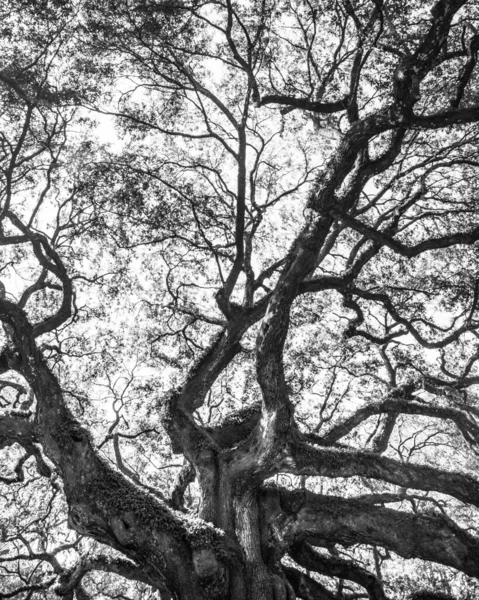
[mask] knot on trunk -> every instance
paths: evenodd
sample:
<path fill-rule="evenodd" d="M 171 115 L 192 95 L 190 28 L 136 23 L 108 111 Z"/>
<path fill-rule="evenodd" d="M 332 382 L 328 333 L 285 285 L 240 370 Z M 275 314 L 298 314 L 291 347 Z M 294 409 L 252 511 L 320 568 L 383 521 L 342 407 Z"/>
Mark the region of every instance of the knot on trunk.
<path fill-rule="evenodd" d="M 228 572 L 224 565 L 220 561 L 217 553 L 213 547 L 204 547 L 198 548 L 192 550 L 192 558 L 195 572 L 199 578 L 201 587 L 203 591 L 203 596 L 209 598 L 209 600 L 224 600 L 228 585 Z"/>
<path fill-rule="evenodd" d="M 213 577 L 218 571 L 220 567 L 218 560 L 212 548 L 200 548 L 193 550 L 193 563 L 196 572 L 201 579 Z"/>
<path fill-rule="evenodd" d="M 134 540 L 136 532 L 136 520 L 135 515 L 131 512 L 125 512 L 120 515 L 116 515 L 111 518 L 110 523 L 114 534 L 118 541 L 124 546 L 128 546 L 132 544 Z"/>
<path fill-rule="evenodd" d="M 231 561 L 230 550 L 226 547 L 224 532 L 207 522 L 198 519 L 194 519 L 189 522 L 186 536 L 190 546 L 192 554 L 192 559 L 195 572 L 200 580 L 203 592 L 211 600 L 224 598 L 228 583 L 228 573 L 225 564 Z"/>

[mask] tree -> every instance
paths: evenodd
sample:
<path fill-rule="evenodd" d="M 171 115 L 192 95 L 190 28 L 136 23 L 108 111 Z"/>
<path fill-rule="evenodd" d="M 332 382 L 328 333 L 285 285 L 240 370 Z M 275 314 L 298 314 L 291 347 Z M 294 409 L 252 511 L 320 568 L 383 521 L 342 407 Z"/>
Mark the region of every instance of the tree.
<path fill-rule="evenodd" d="M 477 194 L 479 100 L 476 93 L 479 7 L 473 0 L 395 1 L 308 0 L 225 2 L 118 0 L 104 3 L 18 0 L 2 3 L 1 243 L 3 250 L 0 448 L 5 456 L 1 563 L 4 579 L 2 597 L 48 597 L 52 589 L 65 598 L 110 595 L 108 573 L 130 580 L 136 597 L 281 600 L 359 598 L 436 598 L 477 592 L 479 542 L 477 537 L 479 412 L 477 401 L 479 242 Z M 393 566 L 403 559 L 418 559 L 415 572 L 401 578 Z M 109 148 L 97 139 L 98 126 L 115 136 Z M 426 591 L 411 594 L 419 579 Z"/>

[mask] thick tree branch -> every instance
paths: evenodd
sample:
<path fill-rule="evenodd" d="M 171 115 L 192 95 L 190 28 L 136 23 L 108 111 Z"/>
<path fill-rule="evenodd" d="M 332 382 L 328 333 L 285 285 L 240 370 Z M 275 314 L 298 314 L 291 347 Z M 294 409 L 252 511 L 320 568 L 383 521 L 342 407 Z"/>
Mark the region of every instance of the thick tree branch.
<path fill-rule="evenodd" d="M 277 542 L 287 551 L 293 544 L 306 540 L 317 545 L 328 545 L 335 542 L 347 546 L 355 544 L 368 544 L 381 546 L 394 552 L 405 558 L 419 558 L 436 562 L 452 567 L 474 577 L 479 575 L 479 566 L 476 559 L 479 550 L 479 541 L 468 533 L 441 517 L 410 513 L 370 505 L 350 499 L 321 495 L 306 491 L 302 491 L 302 497 L 296 492 L 288 492 L 284 490 L 265 490 L 262 494 L 262 501 L 267 507 L 269 525 Z"/>
<path fill-rule="evenodd" d="M 479 481 L 468 475 L 457 472 L 451 472 L 424 465 L 405 463 L 370 452 L 343 448 L 326 448 L 316 447 L 308 443 L 297 434 L 292 440 L 289 446 L 289 455 L 278 467 L 278 472 L 289 472 L 297 474 L 330 477 L 346 477 L 361 476 L 379 480 L 403 487 L 427 491 L 434 491 L 452 496 L 465 503 L 474 505 L 479 507 Z"/>
<path fill-rule="evenodd" d="M 367 225 L 339 210 L 333 209 L 330 214 L 348 226 L 374 241 L 382 246 L 387 246 L 398 254 L 410 258 L 415 257 L 423 253 L 428 251 L 447 248 L 458 245 L 471 245 L 475 243 L 479 240 L 479 227 L 474 229 L 469 232 L 459 232 L 435 238 L 431 238 L 413 246 L 407 246 L 391 237 L 385 233 Z"/>
<path fill-rule="evenodd" d="M 217 532 L 204 521 L 191 528 L 183 516 L 132 484 L 119 473 L 111 469 L 99 456 L 89 434 L 74 418 L 66 404 L 58 381 L 46 364 L 35 343 L 34 330 L 23 311 L 7 300 L 0 300 L 0 318 L 12 326 L 13 341 L 19 355 L 11 366 L 23 375 L 33 390 L 37 401 L 35 429 L 46 454 L 57 467 L 63 479 L 65 495 L 69 506 L 69 525 L 80 533 L 90 536 L 119 550 L 133 560 L 143 563 L 145 576 L 151 585 L 169 588 L 192 600 L 197 597 L 196 592 L 202 581 L 224 568 L 216 557 L 213 547 L 221 542 Z"/>
<path fill-rule="evenodd" d="M 426 129 L 436 129 L 445 128 L 452 125 L 458 125 L 477 122 L 479 119 L 479 105 L 460 109 L 451 109 L 429 115 L 413 116 L 411 119 L 411 125 L 413 128 Z"/>
<path fill-rule="evenodd" d="M 272 94 L 270 95 L 266 95 L 261 98 L 260 105 L 278 104 L 300 109 L 306 110 L 317 113 L 327 114 L 331 114 L 342 111 L 347 109 L 349 99 L 348 95 L 340 100 L 332 102 L 316 102 L 301 98 L 297 98 L 285 95 Z"/>

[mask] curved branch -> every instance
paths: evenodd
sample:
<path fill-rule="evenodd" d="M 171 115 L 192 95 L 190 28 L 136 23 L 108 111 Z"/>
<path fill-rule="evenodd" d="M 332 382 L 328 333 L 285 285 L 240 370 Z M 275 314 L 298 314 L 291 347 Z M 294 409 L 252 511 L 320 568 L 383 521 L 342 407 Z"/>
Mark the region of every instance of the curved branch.
<path fill-rule="evenodd" d="M 337 577 L 350 580 L 360 585 L 366 589 L 371 600 L 386 600 L 383 588 L 380 582 L 372 573 L 350 561 L 345 560 L 338 557 L 326 556 L 314 550 L 312 546 L 304 541 L 293 545 L 289 552 L 290 556 L 299 564 L 305 568 L 328 576 Z"/>
<path fill-rule="evenodd" d="M 195 478 L 195 472 L 193 467 L 189 461 L 185 458 L 184 464 L 176 477 L 171 496 L 171 506 L 177 510 L 182 510 L 184 506 L 184 495 L 189 484 L 193 482 Z"/>
<path fill-rule="evenodd" d="M 406 331 L 410 333 L 419 344 L 425 348 L 432 349 L 438 349 L 443 348 L 460 338 L 465 332 L 475 330 L 479 327 L 479 324 L 471 323 L 471 314 L 475 307 L 473 306 L 468 317 L 463 325 L 459 327 L 449 335 L 438 341 L 429 341 L 422 336 L 418 330 L 412 324 L 410 320 L 400 315 L 398 311 L 387 294 L 373 292 L 355 287 L 351 285 L 350 292 L 358 297 L 376 302 L 381 303 L 396 323 L 403 325 Z M 377 338 L 366 331 L 359 330 L 355 328 L 354 322 L 353 326 L 348 329 L 348 336 L 359 335 L 375 342 Z M 384 340 L 378 340 L 378 342 L 384 343 Z"/>
<path fill-rule="evenodd" d="M 456 472 L 451 472 L 424 465 L 405 463 L 373 453 L 345 448 L 329 448 L 315 447 L 305 441 L 303 436 L 296 434 L 289 446 L 289 454 L 278 467 L 278 472 L 288 472 L 296 474 L 320 476 L 333 478 L 344 477 L 362 476 L 383 481 L 403 487 L 427 491 L 434 491 L 452 496 L 465 503 L 479 507 L 479 481 L 468 475 Z"/>
<path fill-rule="evenodd" d="M 451 420 L 455 423 L 467 442 L 475 446 L 479 445 L 479 427 L 467 412 L 456 408 L 436 406 L 422 402 L 417 402 L 417 398 L 411 394 L 399 396 L 396 391 L 396 395 L 391 394 L 381 402 L 367 405 L 361 408 L 346 420 L 336 425 L 325 435 L 321 439 L 321 443 L 328 445 L 333 444 L 349 433 L 356 427 L 371 416 L 378 414 L 387 414 L 392 415 L 397 414 L 420 415 L 435 418 Z"/>
<path fill-rule="evenodd" d="M 306 574 L 292 567 L 283 566 L 282 569 L 287 579 L 292 586 L 296 595 L 304 600 L 340 600 L 340 597 L 330 591 L 321 584 Z"/>
<path fill-rule="evenodd" d="M 61 281 L 63 294 L 61 304 L 55 314 L 34 326 L 34 336 L 37 337 L 54 330 L 67 321 L 70 317 L 72 313 L 73 293 L 72 281 L 67 272 L 62 260 L 56 251 L 50 244 L 47 238 L 41 234 L 32 232 L 14 213 L 8 210 L 7 215 L 11 222 L 28 238 L 32 245 L 35 256 L 42 267 L 53 274 Z M 23 300 L 21 305 L 24 306 Z"/>
<path fill-rule="evenodd" d="M 382 232 L 361 222 L 342 211 L 334 209 L 329 212 L 332 216 L 382 246 L 387 246 L 395 252 L 408 258 L 413 258 L 427 251 L 447 248 L 458 245 L 471 245 L 475 243 L 479 240 L 479 226 L 469 232 L 459 232 L 436 238 L 431 238 L 413 246 L 407 246 Z"/>
<path fill-rule="evenodd" d="M 21 373 L 33 390 L 37 403 L 35 430 L 46 454 L 57 467 L 64 483 L 64 490 L 69 509 L 69 526 L 79 532 L 94 538 L 122 552 L 128 557 L 145 565 L 143 570 L 151 585 L 172 589 L 187 600 L 193 600 L 202 581 L 223 568 L 213 552 L 213 545 L 219 543 L 218 533 L 208 523 L 198 522 L 191 527 L 185 519 L 162 502 L 140 489 L 106 464 L 99 455 L 89 434 L 72 415 L 65 401 L 59 382 L 45 362 L 35 343 L 34 330 L 23 311 L 4 298 L 0 303 L 0 318 L 12 326 L 12 336 L 18 355 L 13 357 L 15 370 Z M 205 569 L 205 560 L 195 561 L 195 556 L 198 552 L 207 557 Z M 151 557 L 145 562 L 145 555 Z"/>
<path fill-rule="evenodd" d="M 118 574 L 124 578 L 149 584 L 149 580 L 135 563 L 126 559 L 108 557 L 99 555 L 82 559 L 73 569 L 63 572 L 59 579 L 59 583 L 55 588 L 55 593 L 59 596 L 65 596 L 77 588 L 86 574 L 92 571 L 100 571 Z M 161 593 L 167 593 L 163 589 Z"/>
<path fill-rule="evenodd" d="M 350 499 L 316 494 L 305 490 L 300 499 L 297 493 L 284 490 L 267 490 L 262 491 L 262 501 L 267 507 L 269 525 L 277 540 L 284 547 L 292 547 L 295 543 L 306 540 L 317 545 L 329 545 L 333 543 L 339 543 L 345 546 L 364 544 L 381 546 L 394 552 L 405 558 L 419 558 L 436 562 L 452 567 L 472 577 L 479 577 L 479 567 L 477 557 L 479 550 L 479 540 L 464 531 L 450 521 L 437 516 L 410 513 L 376 506 Z M 284 510 L 281 505 L 288 505 L 288 511 Z"/>

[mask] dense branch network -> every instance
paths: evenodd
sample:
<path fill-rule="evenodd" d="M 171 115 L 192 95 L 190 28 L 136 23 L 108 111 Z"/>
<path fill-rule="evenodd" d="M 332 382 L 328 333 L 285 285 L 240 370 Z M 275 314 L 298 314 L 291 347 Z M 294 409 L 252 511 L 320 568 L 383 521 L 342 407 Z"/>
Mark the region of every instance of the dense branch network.
<path fill-rule="evenodd" d="M 448 468 L 430 456 L 436 436 L 475 459 L 479 438 L 476 363 L 478 359 L 477 164 L 479 106 L 472 87 L 477 78 L 477 7 L 465 0 L 439 0 L 411 16 L 388 1 L 324 3 L 321 12 L 308 2 L 243 4 L 229 2 L 213 4 L 118 3 L 67 7 L 55 29 L 51 13 L 41 14 L 42 33 L 30 40 L 22 67 L 12 74 L 15 51 L 0 75 L 5 112 L 0 142 L 2 166 L 0 243 L 8 258 L 0 304 L 4 343 L 0 355 L 1 386 L 0 449 L 11 452 L 11 473 L 0 476 L 4 488 L 31 483 L 33 471 L 67 501 L 68 527 L 126 556 L 79 556 L 76 566 L 67 570 L 55 556 L 66 550 L 0 554 L 0 565 L 30 563 L 51 565 L 37 582 L 10 586 L 2 597 L 32 595 L 56 584 L 59 596 L 87 598 L 86 574 L 106 571 L 152 587 L 164 599 L 215 598 L 273 600 L 355 598 L 359 592 L 377 600 L 389 598 L 377 559 L 375 574 L 344 552 L 380 547 L 400 557 L 423 559 L 478 578 L 478 535 L 463 524 L 479 505 L 479 479 L 459 462 Z M 132 370 L 121 389 L 109 348 L 84 350 L 89 294 L 104 274 L 90 274 L 78 240 L 84 240 L 92 255 L 108 254 L 120 280 L 128 270 L 123 253 L 149 267 L 128 288 L 133 307 L 118 300 L 119 314 L 144 306 L 147 334 L 135 332 L 115 347 L 126 356 L 150 340 L 150 351 L 136 350 L 150 370 L 161 371 L 155 385 L 137 389 L 146 398 L 137 433 L 128 432 L 126 409 L 135 378 Z M 167 435 L 172 452 L 185 458 L 167 494 L 142 470 L 120 446 L 150 437 L 149 460 Z M 94 151 L 69 123 L 82 124 L 86 108 L 114 118 L 133 148 Z M 114 416 L 98 442 L 102 419 L 82 418 L 92 405 L 72 385 L 88 358 L 92 374 L 108 392 Z M 71 37 L 81 44 L 78 73 L 97 77 L 95 92 L 76 90 L 57 58 L 67 61 Z M 424 442 L 419 441 L 411 416 L 437 429 Z M 103 305 L 90 310 L 102 324 L 110 296 L 99 287 Z M 353 492 L 339 495 L 335 481 L 347 479 Z M 297 138 L 297 151 L 286 157 L 287 138 Z M 459 508 L 457 521 L 444 506 L 443 497 Z M 270 482 L 292 475 L 292 490 Z M 25 264 L 25 283 L 17 283 L 17 264 Z M 307 406 L 318 388 L 323 405 Z M 83 304 L 76 306 L 75 281 Z M 167 379 L 181 382 L 166 391 Z M 281 228 L 287 229 L 287 252 Z"/>

